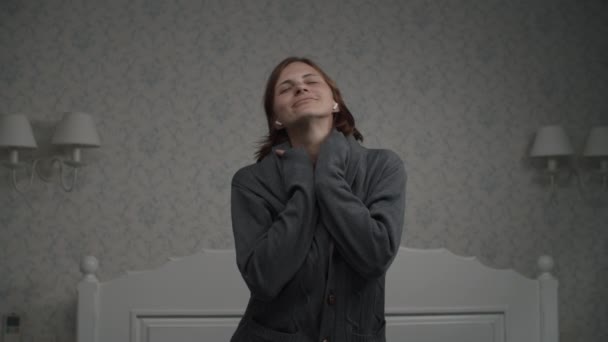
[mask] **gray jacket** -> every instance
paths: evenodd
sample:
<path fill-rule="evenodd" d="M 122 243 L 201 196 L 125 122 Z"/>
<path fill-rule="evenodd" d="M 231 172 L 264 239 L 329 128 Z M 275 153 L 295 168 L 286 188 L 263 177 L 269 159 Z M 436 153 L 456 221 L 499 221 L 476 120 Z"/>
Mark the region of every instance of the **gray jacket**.
<path fill-rule="evenodd" d="M 352 136 L 346 137 L 335 129 L 322 145 L 315 168 L 303 148 L 290 148 L 289 142 L 276 146 L 270 154 L 257 163 L 240 169 L 233 177 L 231 200 L 232 219 L 238 267 L 251 293 L 246 311 L 232 338 L 232 342 L 251 341 L 328 341 L 332 342 L 353 341 L 385 341 L 384 296 L 385 274 L 399 248 L 404 216 L 406 176 L 402 160 L 392 151 L 363 148 Z M 285 155 L 278 157 L 274 152 L 277 148 L 286 149 Z"/>

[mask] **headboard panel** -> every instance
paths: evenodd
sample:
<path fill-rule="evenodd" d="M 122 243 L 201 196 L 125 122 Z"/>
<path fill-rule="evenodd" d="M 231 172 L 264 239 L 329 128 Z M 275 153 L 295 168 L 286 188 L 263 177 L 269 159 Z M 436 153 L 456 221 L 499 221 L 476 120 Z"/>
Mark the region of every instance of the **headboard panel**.
<path fill-rule="evenodd" d="M 538 279 L 529 279 L 511 270 L 498 270 L 487 267 L 474 258 L 457 256 L 446 250 L 423 250 L 402 247 L 388 273 L 386 287 L 387 341 L 470 341 L 557 342 L 557 282 L 549 273 L 553 265 L 550 257 L 541 257 L 538 264 L 542 272 Z M 234 330 L 249 298 L 249 293 L 236 267 L 234 250 L 205 250 L 200 253 L 182 258 L 173 258 L 159 269 L 137 272 L 128 272 L 125 276 L 102 283 L 98 282 L 94 274 L 98 266 L 95 257 L 83 258 L 81 268 L 85 276 L 78 286 L 78 342 L 133 341 L 161 342 L 178 341 L 227 341 Z"/>

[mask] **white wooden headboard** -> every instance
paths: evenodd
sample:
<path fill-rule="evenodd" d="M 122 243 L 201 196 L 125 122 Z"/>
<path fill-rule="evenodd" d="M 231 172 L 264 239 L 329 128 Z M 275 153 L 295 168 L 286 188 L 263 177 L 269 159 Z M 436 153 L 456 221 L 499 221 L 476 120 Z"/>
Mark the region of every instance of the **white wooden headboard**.
<path fill-rule="evenodd" d="M 450 341 L 535 342 L 558 342 L 557 280 L 550 274 L 553 264 L 551 257 L 541 256 L 538 262 L 540 273 L 537 279 L 529 279 L 511 270 L 498 270 L 487 267 L 474 258 L 457 256 L 444 249 L 422 250 L 402 247 L 387 275 L 386 285 L 387 341 L 430 342 Z M 205 250 L 201 253 L 181 258 L 173 258 L 159 269 L 137 272 L 129 272 L 124 276 L 105 282 L 99 282 L 95 275 L 99 262 L 93 257 L 84 257 L 81 266 L 84 277 L 78 286 L 77 342 L 173 342 L 228 341 L 234 331 L 249 298 L 249 293 L 237 269 L 234 250 Z"/>

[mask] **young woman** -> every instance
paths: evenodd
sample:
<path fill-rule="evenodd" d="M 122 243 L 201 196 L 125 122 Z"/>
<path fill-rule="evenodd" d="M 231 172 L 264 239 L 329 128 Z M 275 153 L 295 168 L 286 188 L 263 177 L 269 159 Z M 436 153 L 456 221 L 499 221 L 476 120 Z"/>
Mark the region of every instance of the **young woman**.
<path fill-rule="evenodd" d="M 367 149 L 358 144 L 362 137 L 335 83 L 311 59 L 291 57 L 280 62 L 269 76 L 264 97 L 269 134 L 257 154 L 257 163 L 242 168 L 234 176 L 232 182 L 231 209 L 238 267 L 251 293 L 246 312 L 232 338 L 232 342 L 249 341 L 323 341 L 327 342 L 358 341 L 385 341 L 384 298 L 385 273 L 399 249 L 404 215 L 406 174 L 401 159 L 392 151 Z"/>

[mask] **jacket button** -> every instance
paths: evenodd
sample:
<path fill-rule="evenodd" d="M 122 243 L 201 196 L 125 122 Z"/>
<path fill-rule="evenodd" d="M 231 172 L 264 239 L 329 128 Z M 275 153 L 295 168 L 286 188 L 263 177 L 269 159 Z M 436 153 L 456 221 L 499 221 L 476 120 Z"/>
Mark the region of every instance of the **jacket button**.
<path fill-rule="evenodd" d="M 336 296 L 334 294 L 330 294 L 327 299 L 327 303 L 330 305 L 334 305 L 336 302 Z"/>

